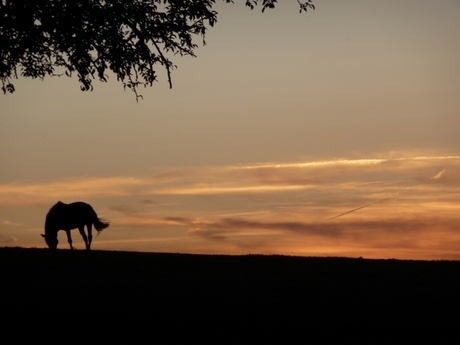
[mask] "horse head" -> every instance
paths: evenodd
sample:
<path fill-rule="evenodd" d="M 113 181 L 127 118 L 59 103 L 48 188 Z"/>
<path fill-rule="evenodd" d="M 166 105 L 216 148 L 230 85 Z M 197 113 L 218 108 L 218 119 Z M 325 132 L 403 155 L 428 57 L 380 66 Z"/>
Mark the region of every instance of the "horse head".
<path fill-rule="evenodd" d="M 57 235 L 56 237 L 52 237 L 42 234 L 41 235 L 45 240 L 45 241 L 48 246 L 51 252 L 52 251 L 56 251 L 58 243 Z"/>

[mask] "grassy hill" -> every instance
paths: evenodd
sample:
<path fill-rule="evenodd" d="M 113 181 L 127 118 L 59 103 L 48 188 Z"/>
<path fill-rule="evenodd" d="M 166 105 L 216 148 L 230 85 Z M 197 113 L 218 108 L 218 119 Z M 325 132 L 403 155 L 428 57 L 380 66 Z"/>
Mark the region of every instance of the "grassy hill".
<path fill-rule="evenodd" d="M 54 254 L 42 249 L 0 248 L 0 287 L 1 303 L 0 314 L 4 331 L 20 325 L 24 336 L 54 340 L 77 339 L 96 340 L 119 343 L 238 344 L 245 343 L 365 343 L 369 344 L 414 343 L 446 343 L 454 337 L 458 337 L 460 297 L 460 261 L 414 261 L 248 255 L 244 256 L 204 255 L 95 251 L 90 252 L 61 250 Z"/>

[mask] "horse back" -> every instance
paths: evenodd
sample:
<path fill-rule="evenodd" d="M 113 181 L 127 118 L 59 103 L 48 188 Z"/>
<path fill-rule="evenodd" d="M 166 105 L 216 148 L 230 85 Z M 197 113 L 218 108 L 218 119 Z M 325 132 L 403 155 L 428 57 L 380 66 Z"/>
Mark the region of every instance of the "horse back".
<path fill-rule="evenodd" d="M 68 204 L 62 203 L 60 201 L 50 209 L 46 218 L 45 228 L 53 228 L 57 230 L 75 229 L 92 223 L 97 219 L 97 215 L 93 208 L 89 204 L 82 202 L 75 202 Z"/>

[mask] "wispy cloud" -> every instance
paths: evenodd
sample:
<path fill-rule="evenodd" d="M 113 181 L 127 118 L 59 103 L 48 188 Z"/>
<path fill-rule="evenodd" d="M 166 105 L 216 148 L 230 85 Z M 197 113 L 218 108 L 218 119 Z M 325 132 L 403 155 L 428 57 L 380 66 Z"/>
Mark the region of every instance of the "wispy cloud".
<path fill-rule="evenodd" d="M 19 241 L 15 238 L 15 237 L 3 234 L 4 233 L 0 233 L 0 244 L 3 245 L 13 245 Z"/>
<path fill-rule="evenodd" d="M 439 180 L 442 176 L 446 170 L 444 169 L 434 176 L 429 179 L 433 180 Z"/>
<path fill-rule="evenodd" d="M 233 167 L 233 169 L 262 169 L 273 168 L 277 169 L 294 168 L 309 168 L 339 166 L 366 166 L 379 164 L 387 160 L 384 159 L 359 159 L 351 160 L 339 159 L 337 160 L 326 161 L 308 162 L 286 163 L 276 163 L 268 164 L 252 165 Z"/>
<path fill-rule="evenodd" d="M 7 220 L 0 220 L 0 223 L 4 225 L 11 226 L 20 226 L 23 224 L 14 222 Z"/>

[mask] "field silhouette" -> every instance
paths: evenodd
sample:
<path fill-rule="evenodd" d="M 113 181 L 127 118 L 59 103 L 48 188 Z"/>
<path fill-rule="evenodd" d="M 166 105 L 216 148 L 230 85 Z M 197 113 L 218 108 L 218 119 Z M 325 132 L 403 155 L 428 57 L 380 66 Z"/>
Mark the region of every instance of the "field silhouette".
<path fill-rule="evenodd" d="M 37 340 L 78 340 L 122 343 L 191 344 L 248 344 L 283 343 L 287 344 L 342 343 L 390 344 L 399 343 L 445 343 L 458 338 L 459 321 L 460 261 L 415 261 L 249 255 L 239 256 L 93 251 L 59 250 L 52 254 L 46 249 L 0 248 L 1 303 L 0 314 L 4 330 L 19 329 L 18 338 L 31 337 Z"/>

